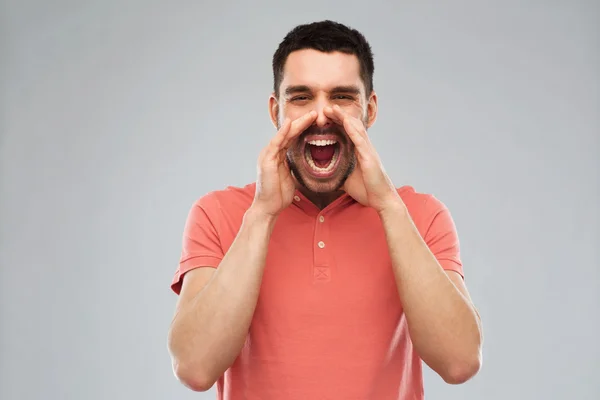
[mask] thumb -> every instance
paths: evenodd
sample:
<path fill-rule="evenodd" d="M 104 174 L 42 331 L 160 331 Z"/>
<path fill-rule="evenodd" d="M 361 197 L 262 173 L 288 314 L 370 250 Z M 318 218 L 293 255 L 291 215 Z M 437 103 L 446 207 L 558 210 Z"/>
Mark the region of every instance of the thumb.
<path fill-rule="evenodd" d="M 278 167 L 279 173 L 280 173 L 282 178 L 286 175 L 291 173 L 291 168 L 290 166 L 288 157 L 284 154 L 283 156 L 282 154 L 283 160 L 279 164 L 279 169 Z"/>

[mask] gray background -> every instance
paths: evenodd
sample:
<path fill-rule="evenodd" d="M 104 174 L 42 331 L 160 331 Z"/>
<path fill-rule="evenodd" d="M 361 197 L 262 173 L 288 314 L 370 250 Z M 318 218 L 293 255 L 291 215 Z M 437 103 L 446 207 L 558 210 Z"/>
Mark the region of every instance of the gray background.
<path fill-rule="evenodd" d="M 360 29 L 371 42 L 376 58 L 375 83 L 380 102 L 379 120 L 370 133 L 394 182 L 437 195 L 453 211 L 461 239 L 468 286 L 483 317 L 485 332 L 484 366 L 478 376 L 463 386 L 449 386 L 426 368 L 427 399 L 600 399 L 598 252 L 599 235 L 600 9 L 597 1 L 434 1 L 302 2 L 287 6 L 281 2 L 225 3 L 134 1 L 67 1 L 18 0 L 1 3 L 0 298 L 0 399 L 211 399 L 216 394 L 189 392 L 173 378 L 165 341 L 176 298 L 168 288 L 178 260 L 184 221 L 192 202 L 207 191 L 254 181 L 256 156 L 274 132 L 267 115 L 271 55 L 286 32 L 297 24 L 329 17 Z"/>

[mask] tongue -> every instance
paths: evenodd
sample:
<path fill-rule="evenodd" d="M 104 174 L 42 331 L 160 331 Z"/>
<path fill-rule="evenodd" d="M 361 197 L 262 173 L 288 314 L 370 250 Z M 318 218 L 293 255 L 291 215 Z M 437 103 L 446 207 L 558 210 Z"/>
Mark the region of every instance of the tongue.
<path fill-rule="evenodd" d="M 316 165 L 320 167 L 323 167 L 327 166 L 333 157 L 335 150 L 335 145 L 318 146 L 310 145 L 311 156 Z"/>

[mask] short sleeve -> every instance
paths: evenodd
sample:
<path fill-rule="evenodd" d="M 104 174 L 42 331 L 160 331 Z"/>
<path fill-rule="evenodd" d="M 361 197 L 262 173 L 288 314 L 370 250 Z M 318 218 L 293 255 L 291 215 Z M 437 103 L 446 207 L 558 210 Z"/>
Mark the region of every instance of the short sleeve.
<path fill-rule="evenodd" d="M 220 209 L 217 200 L 209 194 L 195 202 L 188 214 L 185 224 L 182 240 L 182 249 L 178 267 L 171 283 L 171 289 L 179 295 L 182 285 L 184 274 L 195 268 L 202 267 L 210 267 L 217 268 L 224 255 L 219 237 L 217 226 L 215 222 L 216 216 Z"/>
<path fill-rule="evenodd" d="M 464 278 L 463 266 L 460 257 L 460 244 L 455 224 L 448 208 L 440 201 L 432 195 L 427 201 L 427 208 L 431 210 L 431 221 L 426 232 L 424 239 L 426 243 L 444 270 L 451 270 L 457 272 Z"/>

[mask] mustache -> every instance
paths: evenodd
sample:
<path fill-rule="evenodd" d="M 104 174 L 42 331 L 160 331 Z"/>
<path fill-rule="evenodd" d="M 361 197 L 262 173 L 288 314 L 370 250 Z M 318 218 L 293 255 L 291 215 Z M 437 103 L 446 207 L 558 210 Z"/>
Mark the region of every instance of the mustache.
<path fill-rule="evenodd" d="M 345 133 L 344 128 L 335 124 L 333 124 L 323 128 L 313 125 L 307 128 L 299 137 L 304 137 L 308 135 L 337 135 L 341 137 L 345 137 Z"/>

